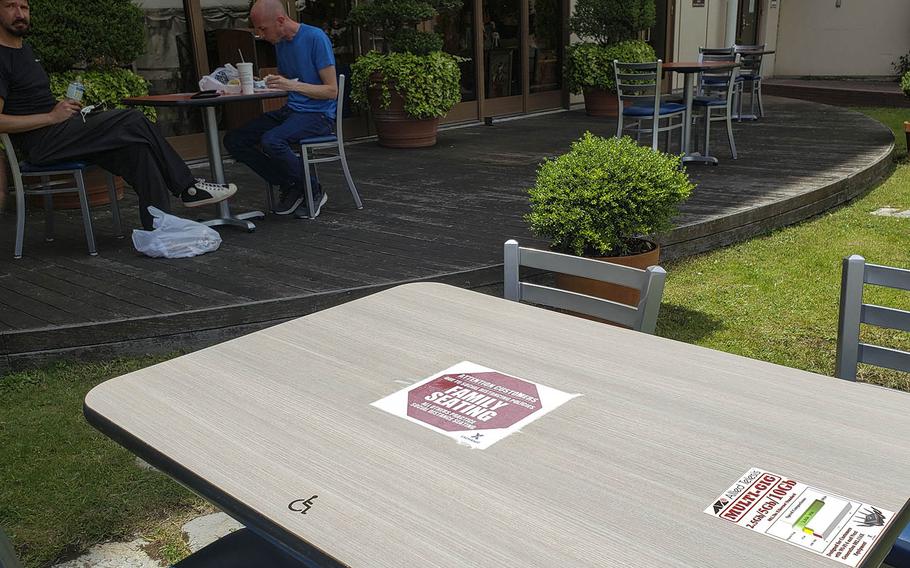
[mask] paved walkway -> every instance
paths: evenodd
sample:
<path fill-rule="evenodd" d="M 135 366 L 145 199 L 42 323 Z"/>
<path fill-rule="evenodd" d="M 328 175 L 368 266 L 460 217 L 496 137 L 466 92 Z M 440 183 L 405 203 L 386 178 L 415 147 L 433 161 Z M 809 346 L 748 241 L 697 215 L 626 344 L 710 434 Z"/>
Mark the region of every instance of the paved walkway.
<path fill-rule="evenodd" d="M 60 358 L 104 357 L 197 348 L 407 281 L 430 278 L 472 288 L 501 282 L 502 242 L 513 237 L 525 244 L 545 246 L 530 235 L 522 218 L 528 209 L 527 193 L 541 159 L 561 153 L 586 130 L 609 137 L 614 124 L 573 111 L 442 132 L 437 147 L 412 151 L 383 149 L 371 142 L 350 146 L 348 157 L 366 208 L 357 211 L 335 168 L 325 167 L 321 179 L 331 199 L 316 222 L 269 215 L 252 234 L 231 228 L 220 229 L 225 242 L 217 253 L 186 260 L 149 259 L 136 253 L 128 239 L 118 241 L 111 236 L 109 211 L 101 207 L 94 211 L 100 256 L 87 257 L 79 217 L 76 213 L 57 214 L 57 241 L 42 242 L 42 212 L 29 216 L 24 259 L 12 261 L 14 215 L 0 217 L 0 371 Z M 807 218 L 864 192 L 891 170 L 892 132 L 872 119 L 845 109 L 769 97 L 764 121 L 734 125 L 740 160 L 731 161 L 719 126 L 711 149 L 722 160 L 718 167 L 692 166 L 689 172 L 698 186 L 676 221 L 677 229 L 661 238 L 665 260 L 722 246 Z M 242 188 L 233 206 L 238 211 L 265 207 L 264 185 L 243 167 L 233 165 L 227 173 Z M 138 225 L 134 199 L 130 193 L 121 208 L 128 227 Z M 196 211 L 178 208 L 177 214 L 192 215 Z"/>

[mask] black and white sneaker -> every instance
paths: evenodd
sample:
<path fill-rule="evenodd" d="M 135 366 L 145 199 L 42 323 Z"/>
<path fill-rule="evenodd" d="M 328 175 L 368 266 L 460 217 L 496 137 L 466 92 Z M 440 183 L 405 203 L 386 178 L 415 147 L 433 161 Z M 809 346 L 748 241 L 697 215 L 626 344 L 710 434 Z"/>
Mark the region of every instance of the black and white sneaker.
<path fill-rule="evenodd" d="M 223 184 L 208 182 L 201 178 L 197 178 L 193 186 L 188 187 L 181 193 L 180 197 L 184 205 L 188 207 L 196 207 L 209 204 L 217 203 L 229 198 L 238 190 L 234 183 Z"/>
<path fill-rule="evenodd" d="M 279 215 L 288 215 L 294 213 L 304 200 L 304 190 L 298 185 L 292 185 L 284 191 L 280 192 L 279 202 L 275 205 L 275 213 Z"/>
<path fill-rule="evenodd" d="M 329 200 L 326 193 L 322 192 L 314 196 L 314 205 L 315 213 L 312 217 L 314 220 L 320 214 L 322 206 Z M 308 211 L 306 204 L 302 204 L 294 213 L 294 217 L 298 219 L 310 217 Z"/>

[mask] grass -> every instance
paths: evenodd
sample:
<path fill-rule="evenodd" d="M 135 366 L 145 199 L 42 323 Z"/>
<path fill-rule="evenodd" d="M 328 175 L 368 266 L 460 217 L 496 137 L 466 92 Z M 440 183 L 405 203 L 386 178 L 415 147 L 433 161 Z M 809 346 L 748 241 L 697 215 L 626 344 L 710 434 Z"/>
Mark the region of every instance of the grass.
<path fill-rule="evenodd" d="M 132 455 L 87 425 L 82 416 L 82 399 L 93 386 L 113 377 L 156 363 L 164 357 L 123 360 L 100 364 L 61 364 L 40 370 L 10 374 L 0 380 L 0 525 L 10 534 L 26 566 L 44 566 L 76 554 L 96 543 L 112 539 L 127 540 L 139 533 L 151 542 L 147 551 L 170 564 L 188 553 L 179 530 L 184 521 L 213 509 L 162 474 L 138 468 Z M 658 330 L 662 336 L 824 374 L 833 372 L 841 259 L 848 254 L 861 254 L 874 263 L 910 267 L 910 219 L 878 217 L 869 213 L 885 205 L 910 210 L 910 164 L 903 160 L 889 179 L 860 200 L 813 220 L 751 241 L 671 264 Z M 910 114 L 900 109 L 859 109 L 897 130 L 898 153 L 907 153 L 901 124 Z M 860 379 L 910 391 L 908 375 L 861 367 Z M 910 350 L 906 333 L 864 330 L 864 338 Z M 908 295 L 869 288 L 868 300 L 910 308 Z"/>
<path fill-rule="evenodd" d="M 112 539 L 129 540 L 134 534 L 141 534 L 157 545 L 158 556 L 171 562 L 187 552 L 169 520 L 188 512 L 204 510 L 209 506 L 162 474 L 137 467 L 134 456 L 89 426 L 82 417 L 82 401 L 89 389 L 108 379 L 152 364 L 164 358 L 143 358 L 96 364 L 59 364 L 45 369 L 11 374 L 0 380 L 0 447 L 4 450 L 0 464 L 0 524 L 17 546 L 17 551 L 26 566 L 43 566 L 81 552 L 99 542 Z"/>
<path fill-rule="evenodd" d="M 859 109 L 895 130 L 897 166 L 892 176 L 860 200 L 804 223 L 777 231 L 767 236 L 667 265 L 668 277 L 657 334 L 740 355 L 825 374 L 833 374 L 836 346 L 836 333 L 842 258 L 851 254 L 861 254 L 869 262 L 910 268 L 910 219 L 874 216 L 869 213 L 884 206 L 910 210 L 910 164 L 906 159 L 906 145 L 902 124 L 910 115 L 906 109 Z M 909 375 L 860 365 L 859 379 L 910 391 Z M 910 350 L 907 333 L 863 327 L 861 338 L 865 341 Z M 903 292 L 867 287 L 865 301 L 910 309 L 910 296 Z"/>

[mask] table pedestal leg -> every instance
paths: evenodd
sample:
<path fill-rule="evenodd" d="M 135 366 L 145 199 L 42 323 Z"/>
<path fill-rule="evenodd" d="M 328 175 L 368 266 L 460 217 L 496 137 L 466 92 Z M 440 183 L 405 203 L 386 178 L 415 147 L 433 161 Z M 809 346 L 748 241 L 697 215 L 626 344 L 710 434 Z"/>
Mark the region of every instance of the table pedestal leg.
<path fill-rule="evenodd" d="M 685 103 L 686 107 L 683 130 L 683 151 L 684 155 L 682 159 L 683 163 L 706 163 L 714 165 L 718 165 L 718 160 L 712 156 L 704 156 L 697 152 L 690 152 L 689 150 L 692 126 L 694 91 L 694 77 L 697 73 L 685 73 L 684 78 Z"/>
<path fill-rule="evenodd" d="M 225 184 L 225 179 L 218 135 L 217 120 L 214 106 L 206 106 L 204 114 L 207 146 L 211 172 L 215 182 Z M 265 214 L 260 211 L 253 211 L 235 215 L 231 213 L 228 202 L 224 200 L 217 204 L 217 218 L 201 222 L 208 226 L 222 226 L 226 225 L 242 227 L 251 232 L 255 230 L 255 225 L 247 219 L 263 218 Z"/>

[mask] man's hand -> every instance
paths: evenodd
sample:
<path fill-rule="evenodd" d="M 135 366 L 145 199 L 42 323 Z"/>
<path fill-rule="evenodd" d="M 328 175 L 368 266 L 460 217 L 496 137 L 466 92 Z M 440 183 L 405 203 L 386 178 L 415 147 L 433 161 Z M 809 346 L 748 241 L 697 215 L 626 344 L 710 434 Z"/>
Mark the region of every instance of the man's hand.
<path fill-rule="evenodd" d="M 288 79 L 280 75 L 268 75 L 265 79 L 267 88 L 287 91 L 292 91 L 299 87 L 300 83 L 297 79 Z"/>
<path fill-rule="evenodd" d="M 52 123 L 55 124 L 62 122 L 70 118 L 81 110 L 82 106 L 79 102 L 68 99 L 64 99 L 56 104 L 53 110 L 49 113 Z"/>

